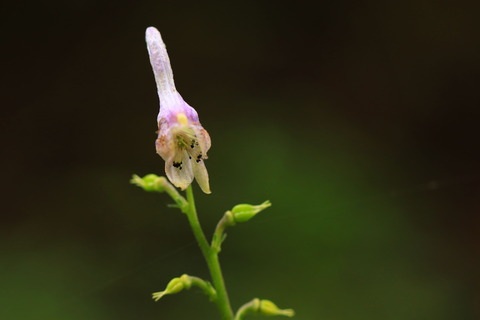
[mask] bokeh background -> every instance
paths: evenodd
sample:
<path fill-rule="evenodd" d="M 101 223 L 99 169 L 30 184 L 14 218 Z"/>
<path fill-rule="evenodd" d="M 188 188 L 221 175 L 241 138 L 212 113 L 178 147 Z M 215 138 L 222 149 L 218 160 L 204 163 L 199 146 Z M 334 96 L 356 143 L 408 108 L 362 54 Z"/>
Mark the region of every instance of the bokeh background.
<path fill-rule="evenodd" d="M 0 320 L 55 319 L 90 320 L 165 319 L 218 319 L 217 310 L 195 289 L 154 303 L 149 295 L 164 288 L 169 279 L 184 273 L 208 277 L 208 272 L 183 215 L 166 206 L 170 202 L 165 195 L 149 194 L 129 184 L 131 174 L 163 173 L 163 162 L 154 149 L 158 102 L 144 41 L 144 29 L 152 24 L 160 30 L 167 44 L 178 88 L 187 102 L 196 108 L 213 142 L 207 163 L 213 194 L 207 197 L 195 185 L 200 217 L 208 234 L 226 209 L 240 202 L 258 204 L 269 198 L 274 206 L 250 222 L 229 230 L 221 258 L 233 306 L 237 307 L 254 297 L 269 298 L 280 306 L 296 308 L 298 319 L 343 320 L 480 319 L 479 268 L 480 237 L 479 98 L 480 60 L 478 2 L 472 1 L 263 1 L 208 2 L 200 1 L 80 1 L 14 2 L 2 4 L 2 29 L 2 218 L 0 234 Z"/>

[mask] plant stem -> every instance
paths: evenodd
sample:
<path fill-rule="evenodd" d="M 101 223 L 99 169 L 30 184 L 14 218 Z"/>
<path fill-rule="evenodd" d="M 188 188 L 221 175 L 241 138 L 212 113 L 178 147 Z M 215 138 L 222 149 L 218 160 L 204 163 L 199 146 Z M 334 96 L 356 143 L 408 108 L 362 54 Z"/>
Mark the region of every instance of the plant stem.
<path fill-rule="evenodd" d="M 249 302 L 240 307 L 237 312 L 235 316 L 234 320 L 243 320 L 243 318 L 246 314 L 250 312 L 253 313 L 258 311 L 260 305 L 260 301 L 257 297 Z"/>
<path fill-rule="evenodd" d="M 203 254 L 209 268 L 213 283 L 217 293 L 217 296 L 215 301 L 224 320 L 233 320 L 234 316 L 230 304 L 225 285 L 218 257 L 218 252 L 210 247 L 199 222 L 196 210 L 193 194 L 192 186 L 190 185 L 186 190 L 187 200 L 189 205 L 186 211 L 187 216 L 195 237 Z"/>
<path fill-rule="evenodd" d="M 227 212 L 221 219 L 218 223 L 213 236 L 211 243 L 211 249 L 215 251 L 218 254 L 221 250 L 221 246 L 222 242 L 224 239 L 224 232 L 226 228 L 229 223 L 229 213 L 231 217 L 231 212 Z"/>

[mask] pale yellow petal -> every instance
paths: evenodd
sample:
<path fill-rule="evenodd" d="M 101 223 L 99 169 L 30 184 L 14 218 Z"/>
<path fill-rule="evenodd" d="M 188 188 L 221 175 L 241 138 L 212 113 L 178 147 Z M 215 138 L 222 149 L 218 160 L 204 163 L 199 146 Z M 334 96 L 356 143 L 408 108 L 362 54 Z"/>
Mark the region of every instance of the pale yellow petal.
<path fill-rule="evenodd" d="M 204 193 L 210 194 L 211 192 L 209 184 L 209 178 L 208 173 L 203 160 L 199 160 L 198 162 L 196 161 L 192 161 L 193 172 L 196 180 L 200 187 Z"/>

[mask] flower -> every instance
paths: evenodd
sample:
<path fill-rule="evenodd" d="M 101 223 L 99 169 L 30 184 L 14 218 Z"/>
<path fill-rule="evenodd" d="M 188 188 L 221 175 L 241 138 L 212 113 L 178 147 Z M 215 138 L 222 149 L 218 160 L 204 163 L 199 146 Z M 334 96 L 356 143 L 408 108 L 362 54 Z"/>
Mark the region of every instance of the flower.
<path fill-rule="evenodd" d="M 212 144 L 208 132 L 201 126 L 196 110 L 186 103 L 176 89 L 174 84 L 173 75 L 165 45 L 158 30 L 150 26 L 146 31 L 146 42 L 152 68 L 154 73 L 160 104 L 160 110 L 157 118 L 158 128 L 158 137 L 156 141 L 156 151 L 165 161 L 165 169 L 168 179 L 177 187 L 183 190 L 187 188 L 195 177 L 203 192 L 210 193 L 208 173 L 205 166 L 204 161 L 207 157 L 207 152 Z"/>

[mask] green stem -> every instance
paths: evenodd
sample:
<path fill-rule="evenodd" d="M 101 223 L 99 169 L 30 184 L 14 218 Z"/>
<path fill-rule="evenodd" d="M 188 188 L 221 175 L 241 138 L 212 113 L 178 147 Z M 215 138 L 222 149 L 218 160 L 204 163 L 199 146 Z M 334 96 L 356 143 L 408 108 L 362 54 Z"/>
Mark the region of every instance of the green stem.
<path fill-rule="evenodd" d="M 211 244 L 211 248 L 218 254 L 221 250 L 221 245 L 225 237 L 224 231 L 228 225 L 232 225 L 234 224 L 232 215 L 230 211 L 227 211 L 218 223 L 213 236 Z"/>
<path fill-rule="evenodd" d="M 178 190 L 163 177 L 159 177 L 158 181 L 161 185 L 163 190 L 175 201 L 179 209 L 185 214 L 188 209 L 188 204 L 184 197 L 178 192 Z"/>
<path fill-rule="evenodd" d="M 260 305 L 260 301 L 257 297 L 249 302 L 240 307 L 237 312 L 235 316 L 234 320 L 243 320 L 244 316 L 249 313 L 254 313 L 258 311 Z"/>
<path fill-rule="evenodd" d="M 216 292 L 213 286 L 208 282 L 200 278 L 192 276 L 188 276 L 191 282 L 191 285 L 199 287 L 210 299 L 213 302 L 216 298 Z"/>
<path fill-rule="evenodd" d="M 217 295 L 215 301 L 224 320 L 233 320 L 234 316 L 230 304 L 225 285 L 218 257 L 218 252 L 211 248 L 205 236 L 198 219 L 193 194 L 192 186 L 190 185 L 186 190 L 188 204 L 188 209 L 186 213 L 193 232 L 203 254 L 209 268 L 212 279 Z"/>

